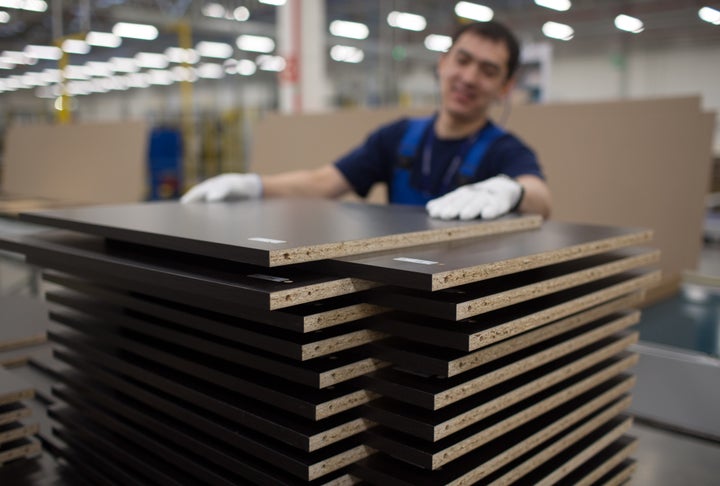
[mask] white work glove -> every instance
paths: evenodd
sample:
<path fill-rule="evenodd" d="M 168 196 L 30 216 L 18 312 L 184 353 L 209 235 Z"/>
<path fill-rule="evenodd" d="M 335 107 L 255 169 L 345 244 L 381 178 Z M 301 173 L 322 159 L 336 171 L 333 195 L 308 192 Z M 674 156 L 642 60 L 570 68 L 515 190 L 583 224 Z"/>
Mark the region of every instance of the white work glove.
<path fill-rule="evenodd" d="M 225 200 L 243 198 L 261 198 L 263 189 L 260 175 L 253 173 L 242 174 L 238 173 L 228 173 L 213 177 L 191 188 L 181 199 L 181 203 L 188 203 L 200 201 L 215 202 Z"/>
<path fill-rule="evenodd" d="M 430 217 L 447 220 L 456 218 L 467 220 L 473 219 L 479 216 L 483 219 L 493 219 L 505 214 L 512 210 L 517 206 L 523 195 L 523 187 L 516 181 L 505 175 L 499 175 L 481 182 L 465 185 L 445 195 L 430 201 L 425 205 Z"/>

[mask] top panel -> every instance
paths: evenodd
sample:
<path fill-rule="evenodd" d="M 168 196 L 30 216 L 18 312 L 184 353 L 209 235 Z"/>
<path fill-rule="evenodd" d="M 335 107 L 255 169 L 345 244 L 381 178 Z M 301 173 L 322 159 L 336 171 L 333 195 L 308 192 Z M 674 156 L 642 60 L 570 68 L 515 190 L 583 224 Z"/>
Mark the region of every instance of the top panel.
<path fill-rule="evenodd" d="M 429 218 L 422 207 L 404 206 L 380 206 L 315 199 L 270 199 L 264 200 L 193 204 L 167 202 L 71 208 L 21 214 L 23 220 L 104 236 L 108 238 L 264 266 L 279 266 L 371 252 L 534 228 L 541 224 L 540 216 L 511 216 L 489 221 L 442 221 Z"/>

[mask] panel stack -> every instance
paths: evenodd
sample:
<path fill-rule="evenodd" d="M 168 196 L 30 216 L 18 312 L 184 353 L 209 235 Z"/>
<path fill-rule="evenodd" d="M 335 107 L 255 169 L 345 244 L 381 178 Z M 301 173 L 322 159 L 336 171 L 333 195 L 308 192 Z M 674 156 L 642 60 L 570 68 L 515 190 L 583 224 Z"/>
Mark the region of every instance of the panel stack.
<path fill-rule="evenodd" d="M 49 332 L 57 357 L 70 366 L 55 391 L 60 403 L 51 410 L 68 461 L 94 479 L 120 478 L 134 482 L 237 484 L 244 481 L 285 484 L 339 484 L 356 482 L 440 484 L 484 480 L 587 480 L 607 474 L 619 479 L 632 470 L 629 419 L 623 416 L 633 381 L 627 371 L 637 358 L 625 350 L 638 337 L 627 329 L 639 318 L 630 308 L 641 300 L 643 290 L 658 280 L 657 272 L 640 269 L 658 260 L 658 251 L 636 248 L 651 239 L 648 231 L 540 222 L 538 217 L 510 217 L 495 221 L 447 222 L 429 220 L 421 209 L 288 200 L 182 206 L 173 202 L 38 212 L 25 218 L 64 229 L 3 242 L 4 248 L 25 253 L 29 261 L 49 269 L 44 274 L 54 327 Z"/>

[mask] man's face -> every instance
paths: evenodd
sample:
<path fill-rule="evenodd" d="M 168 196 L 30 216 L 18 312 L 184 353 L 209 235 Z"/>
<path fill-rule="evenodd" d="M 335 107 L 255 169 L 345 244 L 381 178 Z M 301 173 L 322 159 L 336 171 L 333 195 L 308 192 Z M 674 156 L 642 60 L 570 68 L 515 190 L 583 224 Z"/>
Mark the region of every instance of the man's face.
<path fill-rule="evenodd" d="M 485 115 L 492 102 L 501 98 L 511 89 L 512 81 L 507 79 L 509 54 L 508 48 L 504 43 L 494 41 L 467 31 L 460 36 L 450 50 L 441 57 L 438 64 L 438 71 L 442 103 L 441 109 L 456 119 L 467 121 L 472 121 Z"/>

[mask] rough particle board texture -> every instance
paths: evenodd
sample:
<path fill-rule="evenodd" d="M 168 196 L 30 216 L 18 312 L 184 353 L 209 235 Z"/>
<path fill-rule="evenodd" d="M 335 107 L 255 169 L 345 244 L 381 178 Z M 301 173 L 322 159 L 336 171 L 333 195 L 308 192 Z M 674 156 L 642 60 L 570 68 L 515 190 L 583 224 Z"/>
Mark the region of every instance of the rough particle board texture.
<path fill-rule="evenodd" d="M 382 206 L 315 199 L 290 199 L 282 198 L 216 203 L 182 204 L 178 202 L 166 202 L 73 208 L 24 213 L 21 217 L 27 221 L 96 234 L 113 239 L 263 266 L 278 266 L 395 248 L 402 248 L 423 243 L 431 243 L 534 228 L 542 224 L 539 216 L 510 216 L 488 221 L 443 221 L 430 218 L 421 206 Z"/>
<path fill-rule="evenodd" d="M 450 288 L 602 253 L 633 245 L 647 244 L 652 238 L 652 231 L 634 228 L 623 228 L 595 225 L 562 223 L 554 221 L 546 221 L 538 228 L 528 231 L 487 236 L 451 242 L 447 242 L 335 259 L 321 263 L 324 271 L 346 276 L 354 276 L 397 286 L 432 291 Z"/>
<path fill-rule="evenodd" d="M 243 304 L 247 306 L 268 310 L 278 309 L 361 291 L 378 285 L 361 279 L 332 277 L 291 267 L 279 269 L 271 269 L 212 258 L 123 244 L 108 244 L 100 237 L 59 230 L 31 236 L 0 236 L 0 247 L 25 254 L 29 263 L 113 283 L 152 294 L 155 289 L 176 291 Z"/>

